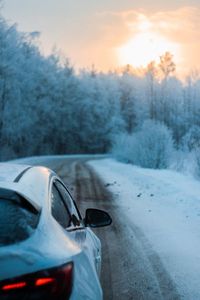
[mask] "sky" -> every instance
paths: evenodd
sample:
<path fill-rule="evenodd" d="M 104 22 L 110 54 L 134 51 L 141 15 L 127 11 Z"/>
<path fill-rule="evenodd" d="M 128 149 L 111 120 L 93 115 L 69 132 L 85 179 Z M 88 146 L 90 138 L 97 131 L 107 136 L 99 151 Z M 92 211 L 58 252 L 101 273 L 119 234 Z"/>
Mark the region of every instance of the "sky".
<path fill-rule="evenodd" d="M 200 0 L 169 0 L 165 1 L 155 0 L 141 0 L 139 1 L 127 0 L 30 0 L 4 0 L 2 15 L 11 23 L 17 23 L 20 31 L 28 32 L 39 31 L 40 35 L 39 45 L 42 52 L 46 55 L 50 54 L 55 47 L 64 55 L 68 57 L 73 65 L 78 69 L 83 67 L 90 68 L 93 64 L 96 69 L 106 71 L 129 63 L 135 67 L 145 66 L 152 60 L 158 61 L 160 56 L 167 51 L 171 52 L 174 56 L 174 60 L 177 66 L 178 72 L 184 74 L 200 67 Z"/>

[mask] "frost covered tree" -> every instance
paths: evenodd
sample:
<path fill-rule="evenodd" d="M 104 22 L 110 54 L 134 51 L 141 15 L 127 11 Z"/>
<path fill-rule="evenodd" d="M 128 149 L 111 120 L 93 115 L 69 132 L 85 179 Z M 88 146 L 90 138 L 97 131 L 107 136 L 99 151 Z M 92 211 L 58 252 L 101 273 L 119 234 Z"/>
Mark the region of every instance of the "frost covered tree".
<path fill-rule="evenodd" d="M 75 131 L 79 137 L 79 146 L 82 150 L 82 152 L 89 152 L 93 153 L 98 152 L 104 152 L 109 150 L 112 139 L 112 137 L 122 130 L 123 125 L 123 121 L 120 115 L 120 95 L 115 81 L 112 75 L 106 75 L 101 74 L 92 77 L 90 73 L 82 73 L 80 76 L 80 88 L 81 98 L 78 105 L 74 108 L 76 109 L 75 115 L 79 121 L 77 123 L 77 127 Z"/>
<path fill-rule="evenodd" d="M 175 72 L 176 68 L 176 66 L 173 60 L 173 55 L 169 52 L 167 52 L 161 56 L 160 57 L 160 61 L 158 66 L 161 72 L 161 79 L 162 77 L 165 82 L 169 77 L 169 76 Z"/>
<path fill-rule="evenodd" d="M 132 133 L 136 125 L 136 94 L 135 83 L 136 81 L 133 75 L 130 75 L 128 71 L 126 71 L 119 80 L 120 90 L 120 107 L 122 117 L 125 123 L 125 126 L 128 133 Z"/>
<path fill-rule="evenodd" d="M 164 124 L 154 121 L 150 120 L 146 120 L 140 128 L 136 132 L 131 135 L 124 134 L 120 136 L 120 139 L 115 141 L 113 147 L 113 152 L 115 156 L 119 159 L 123 161 L 130 162 L 141 167 L 159 169 L 166 168 L 169 166 L 171 157 L 173 152 L 173 142 L 172 135 L 170 131 Z M 119 150 L 123 147 L 123 151 Z"/>
<path fill-rule="evenodd" d="M 147 95 L 146 95 L 149 106 L 149 118 L 152 119 L 156 119 L 157 115 L 157 111 L 156 106 L 157 104 L 156 97 L 157 77 L 156 79 L 157 75 L 158 72 L 155 61 L 153 61 L 149 63 L 147 67 L 145 77 L 146 77 L 147 91 Z"/>

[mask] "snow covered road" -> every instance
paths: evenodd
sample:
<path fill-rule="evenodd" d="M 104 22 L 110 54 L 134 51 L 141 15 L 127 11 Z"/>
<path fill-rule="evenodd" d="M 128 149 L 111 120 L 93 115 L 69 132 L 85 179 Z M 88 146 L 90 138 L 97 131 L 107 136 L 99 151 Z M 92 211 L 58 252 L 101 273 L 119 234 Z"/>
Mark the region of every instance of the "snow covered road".
<path fill-rule="evenodd" d="M 200 184 L 191 179 L 171 171 L 157 171 L 147 170 L 119 163 L 111 159 L 102 159 L 102 157 L 86 156 L 74 156 L 70 157 L 43 157 L 26 161 L 27 163 L 42 164 L 55 170 L 69 187 L 83 213 L 86 207 L 94 207 L 107 210 L 113 218 L 113 226 L 95 230 L 102 242 L 103 250 L 102 282 L 104 293 L 104 299 L 134 299 L 138 300 L 185 299 L 200 299 L 200 293 L 198 289 L 198 280 L 200 273 L 199 263 L 200 235 L 197 230 L 200 226 L 200 209 L 198 195 Z"/>

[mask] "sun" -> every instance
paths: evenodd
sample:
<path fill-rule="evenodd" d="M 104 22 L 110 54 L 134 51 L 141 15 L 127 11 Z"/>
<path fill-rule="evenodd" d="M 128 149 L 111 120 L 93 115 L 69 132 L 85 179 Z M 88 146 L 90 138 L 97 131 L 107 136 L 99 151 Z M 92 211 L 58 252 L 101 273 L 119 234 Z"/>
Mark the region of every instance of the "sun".
<path fill-rule="evenodd" d="M 129 64 L 135 67 L 145 67 L 149 62 L 153 61 L 158 61 L 160 56 L 166 52 L 170 52 L 175 56 L 175 60 L 178 56 L 179 48 L 176 43 L 172 42 L 158 34 L 148 31 L 146 32 L 140 32 L 137 34 L 124 45 L 118 48 L 117 53 L 120 64 L 125 65 Z"/>

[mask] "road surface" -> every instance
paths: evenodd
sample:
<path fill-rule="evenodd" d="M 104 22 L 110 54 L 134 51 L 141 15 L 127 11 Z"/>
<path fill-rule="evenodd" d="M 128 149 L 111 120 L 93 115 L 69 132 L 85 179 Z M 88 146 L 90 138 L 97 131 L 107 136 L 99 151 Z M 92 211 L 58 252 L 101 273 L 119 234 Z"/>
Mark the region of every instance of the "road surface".
<path fill-rule="evenodd" d="M 101 280 L 105 300 L 130 300 L 160 300 L 165 299 L 172 300 L 181 299 L 176 289 L 175 285 L 166 271 L 158 255 L 153 250 L 149 242 L 139 228 L 128 223 L 120 208 L 120 203 L 116 201 L 112 195 L 106 189 L 107 183 L 103 183 L 95 173 L 93 169 L 86 164 L 90 157 L 80 158 L 76 157 L 68 158 L 58 157 L 54 159 L 41 158 L 36 164 L 44 165 L 54 170 L 62 179 L 68 187 L 75 199 L 83 216 L 86 207 L 97 208 L 106 210 L 112 216 L 113 224 L 109 227 L 99 228 L 94 231 L 102 241 L 102 248 L 103 262 Z"/>

